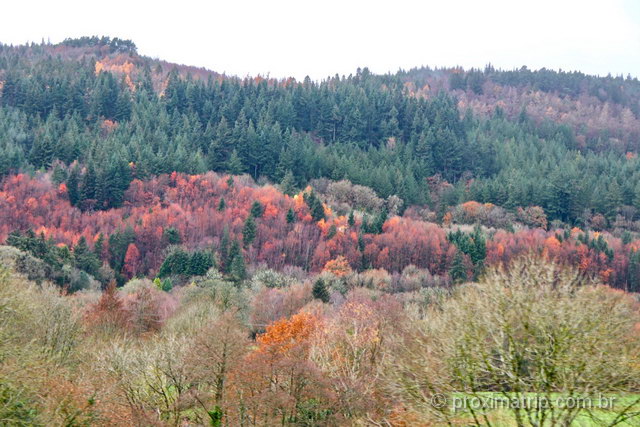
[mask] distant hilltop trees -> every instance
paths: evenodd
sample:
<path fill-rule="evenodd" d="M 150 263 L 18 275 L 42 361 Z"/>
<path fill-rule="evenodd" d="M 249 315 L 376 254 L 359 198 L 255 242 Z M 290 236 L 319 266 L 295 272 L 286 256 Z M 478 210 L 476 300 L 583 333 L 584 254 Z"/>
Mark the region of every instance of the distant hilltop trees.
<path fill-rule="evenodd" d="M 78 38 L 66 38 L 61 44 L 65 46 L 74 47 L 102 47 L 106 46 L 110 48 L 111 53 L 137 53 L 137 47 L 133 41 L 121 39 L 116 37 L 112 38 L 105 36 L 100 37 L 96 36 L 85 36 Z"/>

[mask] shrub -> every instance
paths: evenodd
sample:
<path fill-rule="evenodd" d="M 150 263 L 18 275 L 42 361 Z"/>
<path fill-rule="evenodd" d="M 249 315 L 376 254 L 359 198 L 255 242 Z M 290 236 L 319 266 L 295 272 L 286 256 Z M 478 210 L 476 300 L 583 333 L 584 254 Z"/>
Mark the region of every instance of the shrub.
<path fill-rule="evenodd" d="M 637 356 L 640 352 L 640 336 L 636 329 L 640 316 L 633 300 L 623 292 L 596 285 L 576 271 L 534 258 L 516 260 L 506 269 L 491 269 L 479 283 L 462 286 L 440 306 L 432 307 L 416 324 L 419 330 L 400 336 L 395 351 L 390 352 L 389 369 L 390 386 L 401 405 L 425 420 L 452 423 L 455 416 L 448 405 L 438 409 L 431 404 L 431 397 L 436 392 L 448 397 L 455 393 L 465 393 L 479 399 L 487 392 L 496 393 L 504 398 L 521 400 L 529 395 L 545 398 L 547 403 L 541 407 L 508 408 L 513 424 L 523 425 L 520 420 L 549 420 L 552 414 L 558 425 L 569 425 L 583 408 L 556 405 L 554 397 L 558 395 L 596 398 L 597 393 L 622 393 L 636 390 L 640 384 L 640 367 L 637 363 Z M 476 423 L 487 414 L 480 410 L 472 413 Z M 636 411 L 633 405 L 628 408 L 619 407 L 618 411 Z"/>

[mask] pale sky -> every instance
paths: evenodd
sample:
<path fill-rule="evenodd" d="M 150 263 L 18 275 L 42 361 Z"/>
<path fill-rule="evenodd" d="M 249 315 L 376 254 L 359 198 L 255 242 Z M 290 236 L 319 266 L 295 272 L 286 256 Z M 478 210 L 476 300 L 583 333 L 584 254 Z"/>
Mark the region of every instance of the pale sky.
<path fill-rule="evenodd" d="M 480 67 L 490 62 L 495 66 L 509 69 L 522 66 L 582 71 L 591 74 L 630 74 L 640 78 L 640 0 L 541 0 L 529 1 L 507 0 L 369 1 L 329 0 L 195 1 L 191 0 L 146 2 L 133 0 L 75 1 L 48 1 L 10 0 L 0 4 L 0 42 L 8 45 L 50 39 L 53 44 L 71 36 L 104 35 L 134 40 L 141 54 L 183 64 L 205 67 L 218 72 L 241 76 L 262 74 L 280 78 L 290 76 L 300 79 L 307 75 L 317 80 L 336 74 L 351 74 L 359 67 L 368 67 L 375 73 L 385 73 L 422 65 Z"/>

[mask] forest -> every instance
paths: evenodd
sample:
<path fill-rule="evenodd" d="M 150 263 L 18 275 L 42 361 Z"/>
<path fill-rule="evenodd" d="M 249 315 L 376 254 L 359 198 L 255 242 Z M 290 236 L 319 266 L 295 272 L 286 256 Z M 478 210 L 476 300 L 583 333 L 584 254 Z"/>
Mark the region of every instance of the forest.
<path fill-rule="evenodd" d="M 394 425 L 494 425 L 498 426 L 637 425 L 640 412 L 640 81 L 630 76 L 594 76 L 560 70 L 419 68 L 379 76 L 363 68 L 348 76 L 335 75 L 321 81 L 232 76 L 142 56 L 132 41 L 106 37 L 83 37 L 56 44 L 0 45 L 0 376 L 0 425 Z M 466 408 L 452 407 L 454 399 L 595 398 L 599 393 L 617 399 L 616 407 Z M 442 395 L 447 404 L 433 404 Z"/>

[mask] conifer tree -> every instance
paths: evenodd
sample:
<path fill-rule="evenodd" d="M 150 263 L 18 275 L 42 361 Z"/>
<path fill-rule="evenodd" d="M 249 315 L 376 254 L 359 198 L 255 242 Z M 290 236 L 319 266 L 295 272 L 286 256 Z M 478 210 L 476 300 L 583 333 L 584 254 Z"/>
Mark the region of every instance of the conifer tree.
<path fill-rule="evenodd" d="M 452 264 L 451 268 L 449 272 L 451 278 L 454 283 L 461 283 L 466 281 L 468 277 L 467 276 L 467 272 L 464 264 L 464 260 L 463 255 L 461 251 L 457 251 Z"/>
<path fill-rule="evenodd" d="M 329 302 L 330 298 L 325 282 L 320 278 L 315 281 L 312 292 L 314 299 L 318 299 L 325 303 Z"/>
<path fill-rule="evenodd" d="M 294 223 L 296 219 L 295 213 L 293 209 L 294 208 L 289 208 L 287 212 L 286 219 L 287 223 L 290 224 Z"/>
<path fill-rule="evenodd" d="M 295 181 L 292 171 L 288 170 L 282 180 L 280 184 L 280 190 L 285 194 L 290 196 L 294 195 L 296 191 L 295 186 Z"/>
<path fill-rule="evenodd" d="M 243 244 L 246 249 L 251 245 L 254 240 L 256 236 L 256 223 L 254 219 L 253 215 L 249 215 L 246 220 L 244 224 L 243 231 Z"/>

